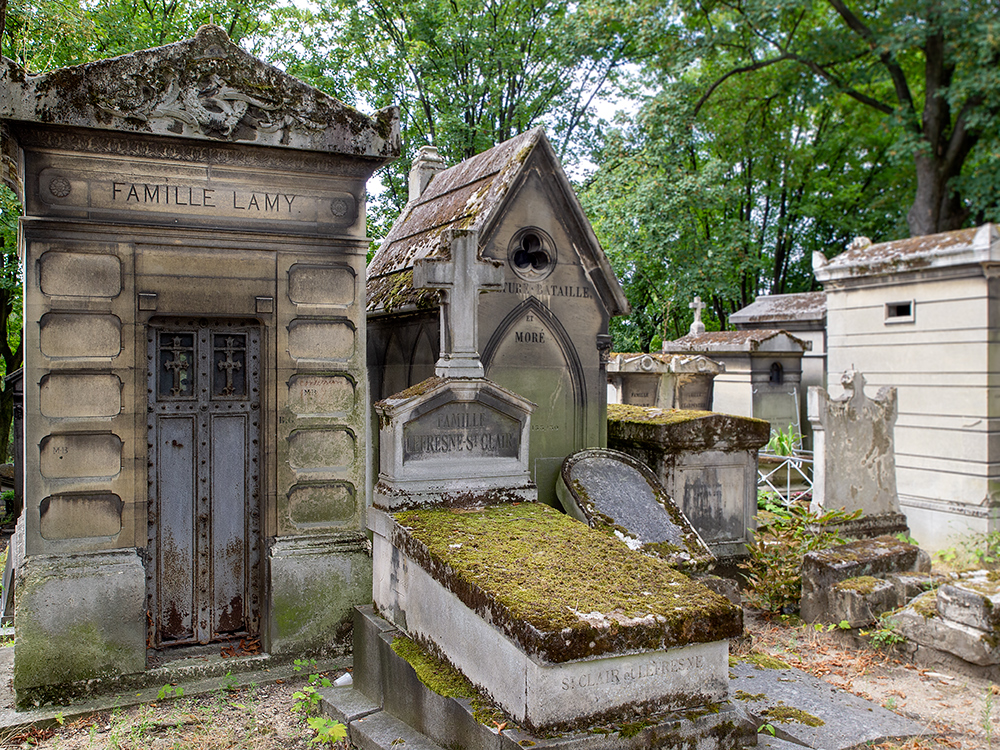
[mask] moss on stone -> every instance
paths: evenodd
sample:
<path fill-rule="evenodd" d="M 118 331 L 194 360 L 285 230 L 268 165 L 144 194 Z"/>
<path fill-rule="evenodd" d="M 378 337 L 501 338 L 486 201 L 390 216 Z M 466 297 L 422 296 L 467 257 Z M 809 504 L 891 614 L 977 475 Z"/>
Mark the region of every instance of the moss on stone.
<path fill-rule="evenodd" d="M 618 421 L 663 424 L 675 424 L 714 415 L 714 412 L 697 410 L 678 410 L 672 409 L 668 410 L 638 406 L 629 404 L 608 404 L 607 409 L 608 418 Z"/>
<path fill-rule="evenodd" d="M 489 619 L 528 650 L 554 662 L 634 649 L 655 650 L 693 643 L 719 641 L 742 633 L 741 613 L 724 598 L 676 571 L 665 562 L 628 549 L 621 542 L 541 504 L 525 503 L 466 509 L 422 509 L 393 514 L 402 529 L 392 543 L 408 553 L 444 586 L 455 593 L 466 605 Z"/>
<path fill-rule="evenodd" d="M 762 669 L 776 669 L 778 670 L 791 669 L 791 665 L 770 655 L 753 652 L 744 657 L 744 660 Z"/>
<path fill-rule="evenodd" d="M 735 699 L 741 701 L 762 701 L 766 699 L 766 695 L 763 693 L 752 694 L 741 690 L 737 690 L 734 696 Z"/>
<path fill-rule="evenodd" d="M 393 639 L 391 646 L 393 652 L 410 664 L 422 684 L 435 693 L 447 698 L 458 698 L 468 700 L 473 710 L 473 716 L 481 724 L 490 725 L 497 721 L 504 721 L 504 716 L 501 710 L 481 695 L 463 673 L 446 661 L 437 657 L 412 640 L 403 636 L 398 636 Z"/>
<path fill-rule="evenodd" d="M 862 595 L 871 594 L 878 586 L 881 580 L 871 576 L 861 576 L 847 579 L 834 584 L 834 588 L 839 591 L 851 591 Z"/>
<path fill-rule="evenodd" d="M 826 723 L 821 719 L 800 709 L 788 706 L 780 705 L 766 709 L 763 714 L 770 722 L 785 723 L 789 723 L 793 722 L 802 724 L 813 727 L 820 727 Z"/>
<path fill-rule="evenodd" d="M 937 605 L 937 591 L 935 590 L 921 595 L 910 602 L 909 608 L 926 619 L 934 618 L 938 616 Z"/>

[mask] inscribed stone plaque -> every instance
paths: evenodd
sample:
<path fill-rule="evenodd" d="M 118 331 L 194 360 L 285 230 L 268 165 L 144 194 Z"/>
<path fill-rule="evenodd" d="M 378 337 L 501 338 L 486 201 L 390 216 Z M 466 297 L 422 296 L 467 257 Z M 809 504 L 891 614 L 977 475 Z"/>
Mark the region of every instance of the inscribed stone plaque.
<path fill-rule="evenodd" d="M 45 436 L 40 443 L 40 468 L 42 475 L 48 478 L 108 477 L 117 475 L 121 470 L 122 440 L 115 434 L 65 434 Z"/>
<path fill-rule="evenodd" d="M 355 346 L 355 332 L 351 324 L 345 321 L 307 320 L 298 319 L 289 325 L 288 346 L 290 356 L 297 360 L 338 361 L 345 361 L 353 357 Z"/>
<path fill-rule="evenodd" d="M 594 509 L 610 518 L 644 543 L 657 542 L 683 543 L 683 531 L 670 519 L 662 505 L 658 501 L 654 489 L 641 473 L 625 462 L 604 456 L 595 456 L 573 463 L 570 472 L 570 478 L 576 488 L 593 503 Z"/>
<path fill-rule="evenodd" d="M 320 430 L 297 430 L 288 437 L 289 451 L 289 463 L 293 469 L 326 470 L 340 470 L 350 467 L 355 459 L 355 439 L 347 430 Z"/>
<path fill-rule="evenodd" d="M 40 349 L 45 356 L 54 358 L 105 357 L 116 357 L 121 351 L 121 319 L 112 315 L 94 315 L 67 313 L 50 313 L 42 316 L 40 323 Z"/>
<path fill-rule="evenodd" d="M 745 533 L 746 522 L 747 467 L 745 463 L 722 464 L 717 455 L 710 464 L 707 458 L 703 464 L 678 471 L 675 480 L 675 494 L 678 498 L 685 514 L 698 529 L 705 540 L 710 543 L 730 541 L 742 538 Z"/>
<path fill-rule="evenodd" d="M 519 455 L 520 443 L 520 425 L 517 420 L 479 403 L 453 402 L 444 405 L 405 424 L 403 428 L 403 462 L 451 457 L 460 458 L 515 458 Z"/>
<path fill-rule="evenodd" d="M 355 404 L 355 387 L 348 378 L 341 376 L 295 375 L 289 380 L 289 407 L 297 416 L 310 415 L 328 415 L 348 412 Z"/>
<path fill-rule="evenodd" d="M 650 376 L 630 374 L 623 376 L 623 403 L 641 406 L 658 406 L 657 399 L 660 382 L 660 375 Z"/>
<path fill-rule="evenodd" d="M 311 305 L 351 305 L 355 298 L 355 275 L 349 268 L 338 267 L 302 265 L 298 264 L 289 269 L 288 292 L 290 299 L 293 303 Z"/>
<path fill-rule="evenodd" d="M 714 374 L 699 374 L 681 373 L 676 375 L 677 381 L 677 401 L 676 408 L 682 410 L 698 410 L 711 411 L 714 391 Z"/>
<path fill-rule="evenodd" d="M 319 526 L 346 525 L 354 521 L 357 511 L 357 501 L 355 489 L 350 483 L 342 482 L 297 486 L 293 487 L 289 493 L 289 512 L 292 523 L 301 528 Z"/>
<path fill-rule="evenodd" d="M 42 255 L 39 261 L 39 275 L 41 292 L 50 296 L 93 297 L 115 298 L 122 290 L 121 271 L 121 262 L 116 256 L 99 254 L 49 251 Z"/>
<path fill-rule="evenodd" d="M 674 564 L 701 566 L 710 563 L 713 556 L 683 513 L 668 495 L 651 470 L 632 457 L 615 451 L 600 449 L 589 449 L 572 454 L 563 462 L 557 494 L 568 514 L 596 528 L 606 528 L 612 531 L 632 549 L 641 549 Z"/>
<path fill-rule="evenodd" d="M 104 418 L 116 416 L 121 412 L 121 396 L 122 382 L 117 376 L 109 374 L 71 373 L 52 373 L 43 378 L 40 388 L 40 410 L 45 417 L 56 418 Z"/>
<path fill-rule="evenodd" d="M 108 493 L 88 495 L 57 495 L 44 498 L 40 504 L 40 531 L 43 538 L 51 540 L 115 536 L 122 530 L 121 517 L 124 503 L 117 495 Z"/>

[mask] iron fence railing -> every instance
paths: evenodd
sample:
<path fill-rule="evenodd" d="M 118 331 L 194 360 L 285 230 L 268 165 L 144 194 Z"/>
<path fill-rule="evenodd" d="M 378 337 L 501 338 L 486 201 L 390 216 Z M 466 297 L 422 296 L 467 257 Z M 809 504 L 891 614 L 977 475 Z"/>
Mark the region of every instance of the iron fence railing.
<path fill-rule="evenodd" d="M 770 491 L 782 497 L 786 503 L 812 494 L 813 453 L 809 451 L 795 450 L 792 454 L 786 456 L 764 451 L 760 452 L 758 458 L 758 490 Z"/>

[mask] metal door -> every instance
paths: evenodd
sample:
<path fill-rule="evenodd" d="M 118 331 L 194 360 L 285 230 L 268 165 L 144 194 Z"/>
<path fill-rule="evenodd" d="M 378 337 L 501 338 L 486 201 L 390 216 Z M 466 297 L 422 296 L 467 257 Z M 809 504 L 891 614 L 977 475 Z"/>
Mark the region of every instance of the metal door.
<path fill-rule="evenodd" d="M 148 327 L 149 552 L 148 579 L 151 644 L 156 647 L 210 642 L 257 634 L 259 615 L 259 392 L 260 327 L 240 322 L 193 320 L 171 322 Z"/>

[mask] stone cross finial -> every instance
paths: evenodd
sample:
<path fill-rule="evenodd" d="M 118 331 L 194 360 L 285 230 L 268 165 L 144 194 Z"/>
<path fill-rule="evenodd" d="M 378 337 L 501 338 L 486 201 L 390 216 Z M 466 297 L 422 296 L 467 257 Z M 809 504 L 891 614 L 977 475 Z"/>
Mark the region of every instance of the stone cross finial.
<path fill-rule="evenodd" d="M 413 284 L 415 288 L 435 288 L 444 291 L 440 313 L 441 333 L 441 352 L 435 368 L 435 374 L 440 377 L 461 378 L 484 377 L 484 369 L 478 351 L 478 300 L 480 292 L 500 289 L 503 281 L 502 264 L 498 261 L 482 259 L 478 253 L 478 230 L 445 230 L 443 238 L 450 251 L 446 257 L 431 257 L 419 259 L 414 263 Z"/>
<path fill-rule="evenodd" d="M 698 334 L 706 332 L 705 326 L 701 319 L 701 313 L 705 306 L 700 297 L 701 296 L 695 296 L 693 302 L 689 304 L 689 308 L 695 311 L 694 319 L 689 330 L 689 334 Z"/>

